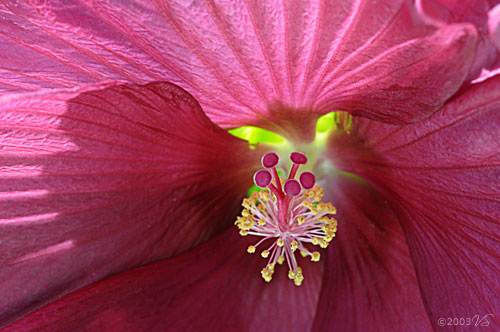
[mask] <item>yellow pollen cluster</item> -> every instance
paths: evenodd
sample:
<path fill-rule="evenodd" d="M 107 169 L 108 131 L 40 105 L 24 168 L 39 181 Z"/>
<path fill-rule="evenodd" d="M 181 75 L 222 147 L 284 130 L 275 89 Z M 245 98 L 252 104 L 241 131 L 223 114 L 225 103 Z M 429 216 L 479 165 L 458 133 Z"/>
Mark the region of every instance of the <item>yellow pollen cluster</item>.
<path fill-rule="evenodd" d="M 261 273 L 265 281 L 271 281 L 276 263 L 280 265 L 291 258 L 295 265 L 288 273 L 289 278 L 293 280 L 297 286 L 302 284 L 304 277 L 301 268 L 296 265 L 296 259 L 291 257 L 296 250 L 304 257 L 309 257 L 311 261 L 318 262 L 321 256 L 319 252 L 308 249 L 304 244 L 308 243 L 326 249 L 335 236 L 337 229 L 337 220 L 329 215 L 336 214 L 336 208 L 330 203 L 322 202 L 323 190 L 317 185 L 309 190 L 304 190 L 302 194 L 303 200 L 298 201 L 295 206 L 295 211 L 301 215 L 291 216 L 290 231 L 284 233 L 280 230 L 277 221 L 273 219 L 277 216 L 276 198 L 273 194 L 266 191 L 253 192 L 249 198 L 245 198 L 242 203 L 243 209 L 241 216 L 237 217 L 236 224 L 240 230 L 240 234 L 244 236 L 249 234 L 262 236 L 268 238 L 274 238 L 274 245 L 261 251 L 259 255 L 270 260 Z M 251 254 L 256 253 L 260 243 L 249 246 L 246 251 Z M 298 235 L 298 239 L 293 237 Z"/>
<path fill-rule="evenodd" d="M 322 238 L 314 237 L 312 239 L 312 244 L 314 245 L 318 245 L 322 248 L 327 248 L 329 244 L 329 242 Z"/>
<path fill-rule="evenodd" d="M 266 267 L 262 269 L 261 274 L 264 279 L 266 282 L 270 282 L 272 280 L 272 276 L 274 272 L 274 268 L 275 264 L 273 263 L 271 263 L 266 266 Z"/>
<path fill-rule="evenodd" d="M 321 212 L 325 212 L 329 214 L 336 214 L 337 211 L 336 210 L 335 206 L 332 205 L 332 203 L 328 202 L 329 203 L 319 202 L 316 207 L 317 211 Z"/>
<path fill-rule="evenodd" d="M 295 280 L 294 281 L 294 282 L 296 286 L 300 286 L 302 283 L 304 279 L 302 272 L 302 269 L 299 267 L 297 267 L 297 272 L 290 270 L 288 274 L 289 279 Z"/>
<path fill-rule="evenodd" d="M 280 256 L 277 261 L 279 265 L 282 265 L 285 259 L 285 258 L 284 256 Z"/>
<path fill-rule="evenodd" d="M 248 232 L 255 224 L 253 217 L 249 216 L 244 216 L 240 217 L 237 217 L 237 220 L 235 221 L 235 225 L 237 225 L 240 230 L 240 232 L 239 232 L 241 236 L 245 236 L 249 233 Z"/>
<path fill-rule="evenodd" d="M 317 251 L 316 251 L 312 253 L 311 260 L 315 262 L 318 262 L 320 259 L 320 253 Z"/>
<path fill-rule="evenodd" d="M 316 185 L 311 189 L 307 191 L 304 193 L 306 197 L 311 198 L 315 201 L 320 202 L 324 195 L 324 192 L 322 188 L 320 186 Z"/>
<path fill-rule="evenodd" d="M 333 218 L 324 217 L 322 221 L 326 221 L 328 224 L 321 227 L 325 234 L 324 239 L 328 242 L 329 242 L 335 237 L 337 229 L 337 220 Z"/>

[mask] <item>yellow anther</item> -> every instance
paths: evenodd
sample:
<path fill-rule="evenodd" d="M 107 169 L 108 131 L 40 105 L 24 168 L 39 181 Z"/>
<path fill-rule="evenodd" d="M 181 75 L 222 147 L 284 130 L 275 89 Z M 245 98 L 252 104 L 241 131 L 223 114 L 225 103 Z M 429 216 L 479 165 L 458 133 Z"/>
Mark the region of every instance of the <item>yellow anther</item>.
<path fill-rule="evenodd" d="M 247 209 L 252 209 L 250 208 L 254 205 L 254 201 L 250 200 L 252 199 L 245 198 L 244 200 L 243 198 L 242 206 Z"/>
<path fill-rule="evenodd" d="M 280 238 L 279 240 L 278 238 L 277 244 L 279 247 L 283 247 L 284 245 L 284 241 Z"/>
<path fill-rule="evenodd" d="M 296 286 L 300 286 L 302 283 L 302 282 L 304 279 L 302 272 L 302 269 L 299 267 L 297 267 L 297 273 L 295 273 L 294 278 L 294 282 Z M 290 277 L 290 274 L 289 275 Z"/>
<path fill-rule="evenodd" d="M 261 270 L 261 274 L 264 279 L 266 282 L 270 282 L 272 280 L 272 276 L 274 272 L 274 266 L 273 264 L 269 264 L 269 265 L 265 267 L 265 268 Z"/>
<path fill-rule="evenodd" d="M 338 224 L 337 220 L 334 218 L 329 218 L 328 223 L 329 226 L 336 231 Z"/>
<path fill-rule="evenodd" d="M 300 251 L 301 256 L 305 258 L 306 257 L 309 255 L 305 252 L 303 251 Z"/>
<path fill-rule="evenodd" d="M 250 211 L 246 209 L 245 208 L 242 212 L 242 216 L 246 217 L 250 216 Z"/>
<path fill-rule="evenodd" d="M 325 236 L 324 239 L 325 241 L 330 242 L 332 241 L 335 236 L 335 234 L 331 235 L 333 236 Z"/>
<path fill-rule="evenodd" d="M 298 246 L 298 242 L 295 240 L 291 242 L 291 250 L 293 251 L 297 250 Z"/>
<path fill-rule="evenodd" d="M 329 242 L 324 240 L 322 241 L 324 242 L 320 243 L 320 247 L 323 248 L 327 248 L 329 244 Z"/>
<path fill-rule="evenodd" d="M 324 196 L 324 192 L 322 188 L 318 185 L 317 185 L 313 187 L 314 194 L 315 194 L 314 198 L 316 201 L 320 201 L 323 197 Z"/>
<path fill-rule="evenodd" d="M 265 250 L 261 252 L 261 256 L 264 258 L 267 258 L 269 256 L 270 252 L 267 250 Z"/>
<path fill-rule="evenodd" d="M 322 248 L 327 248 L 329 244 L 329 242 L 324 239 L 318 239 L 318 241 L 317 245 L 318 245 Z"/>
<path fill-rule="evenodd" d="M 319 243 L 319 241 L 320 239 L 316 237 L 313 237 L 312 240 L 311 239 L 313 245 L 318 245 Z"/>
<path fill-rule="evenodd" d="M 319 186 L 317 184 L 316 186 L 309 190 L 305 192 L 306 197 L 312 198 L 316 201 L 321 201 L 321 200 L 324 195 L 323 189 Z"/>
<path fill-rule="evenodd" d="M 259 194 L 259 199 L 265 202 L 269 201 L 270 200 L 270 196 L 269 193 L 268 193 L 264 191 L 260 191 Z"/>
<path fill-rule="evenodd" d="M 294 279 L 295 277 L 295 272 L 292 270 L 291 269 L 288 273 L 289 280 L 290 279 Z"/>
<path fill-rule="evenodd" d="M 251 254 L 255 253 L 256 249 L 256 247 L 252 245 L 250 245 L 247 250 L 247 252 Z"/>
<path fill-rule="evenodd" d="M 319 202 L 316 206 L 316 209 L 320 212 L 324 212 L 324 207 L 323 202 Z"/>
<path fill-rule="evenodd" d="M 248 231 L 244 230 L 240 230 L 239 234 L 242 236 L 247 236 L 248 235 Z"/>
<path fill-rule="evenodd" d="M 314 206 L 311 202 L 307 201 L 304 201 L 300 204 L 303 206 L 310 209 L 311 207 L 315 207 Z"/>
<path fill-rule="evenodd" d="M 331 241 L 332 238 L 335 237 L 336 229 L 336 228 L 337 227 L 328 225 L 328 226 L 325 225 L 320 228 L 325 232 L 325 236 L 324 239 L 328 241 Z M 329 238 L 330 240 L 328 240 Z"/>
<path fill-rule="evenodd" d="M 317 251 L 316 251 L 312 253 L 311 256 L 311 261 L 316 262 L 318 262 L 320 259 L 320 253 Z"/>
<path fill-rule="evenodd" d="M 328 223 L 330 218 L 326 216 L 324 216 L 319 219 L 322 223 L 323 222 Z"/>
<path fill-rule="evenodd" d="M 297 221 L 298 225 L 302 225 L 305 221 L 305 217 L 303 216 L 301 216 L 297 218 Z"/>
<path fill-rule="evenodd" d="M 318 210 L 322 211 L 320 212 L 325 212 L 329 214 L 336 214 L 336 209 L 331 202 L 327 202 L 329 203 L 319 203 L 317 207 L 318 207 Z"/>
<path fill-rule="evenodd" d="M 264 212 L 266 209 L 264 205 L 263 204 L 259 204 L 257 207 L 258 210 L 262 212 Z"/>
<path fill-rule="evenodd" d="M 248 217 L 237 217 L 237 219 L 235 222 L 235 223 L 241 231 L 242 230 L 246 231 L 250 230 L 253 225 L 255 225 L 255 221 L 252 218 Z"/>
<path fill-rule="evenodd" d="M 301 275 L 297 275 L 294 279 L 294 283 L 296 286 L 300 286 L 302 284 L 304 277 Z"/>
<path fill-rule="evenodd" d="M 333 203 L 328 202 L 327 205 L 327 210 L 328 208 L 327 212 L 330 214 L 336 214 L 337 212 L 337 211 L 336 207 L 331 204 Z"/>
<path fill-rule="evenodd" d="M 277 261 L 278 263 L 278 264 L 282 265 L 285 259 L 285 257 L 284 256 L 280 256 Z"/>
<path fill-rule="evenodd" d="M 334 232 L 328 232 L 324 237 L 325 240 L 329 242 L 336 236 L 336 233 Z"/>
<path fill-rule="evenodd" d="M 311 214 L 316 215 L 318 214 L 318 210 L 314 204 L 309 201 L 304 201 L 300 204 L 303 206 L 307 208 L 311 211 Z"/>
<path fill-rule="evenodd" d="M 261 219 L 259 219 L 258 222 L 258 224 L 262 226 L 266 224 L 265 220 Z"/>

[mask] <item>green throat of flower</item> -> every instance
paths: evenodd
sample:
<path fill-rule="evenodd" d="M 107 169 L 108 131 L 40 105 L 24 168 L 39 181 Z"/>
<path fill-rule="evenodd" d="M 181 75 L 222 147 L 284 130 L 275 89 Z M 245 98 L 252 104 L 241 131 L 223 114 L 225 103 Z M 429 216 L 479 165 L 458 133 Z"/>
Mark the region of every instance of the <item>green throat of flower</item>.
<path fill-rule="evenodd" d="M 239 138 L 249 142 L 250 148 L 254 148 L 260 143 L 273 146 L 275 150 L 280 151 L 290 149 L 293 144 L 282 136 L 273 132 L 258 127 L 250 126 L 243 126 L 241 127 L 228 130 L 229 133 Z M 347 112 L 331 112 L 318 118 L 316 125 L 315 140 L 307 146 L 314 148 L 323 147 L 331 133 L 341 130 L 345 131 L 349 131 L 352 125 L 352 118 Z"/>
<path fill-rule="evenodd" d="M 324 158 L 325 151 L 329 137 L 333 134 L 341 132 L 350 133 L 352 126 L 352 116 L 345 112 L 332 112 L 318 118 L 316 125 L 316 130 L 314 140 L 309 143 L 301 143 L 293 142 L 276 133 L 261 128 L 250 126 L 245 126 L 228 130 L 229 133 L 239 138 L 248 141 L 250 149 L 254 149 L 260 144 L 270 147 L 283 159 L 294 151 L 300 151 L 306 154 L 309 160 L 308 164 L 302 166 L 304 170 L 313 171 L 321 178 L 325 170 L 334 170 L 335 168 L 331 161 Z M 254 185 L 248 190 L 248 197 L 255 191 L 261 190 L 258 186 Z M 278 173 L 280 176 L 287 171 L 283 168 L 278 168 Z"/>

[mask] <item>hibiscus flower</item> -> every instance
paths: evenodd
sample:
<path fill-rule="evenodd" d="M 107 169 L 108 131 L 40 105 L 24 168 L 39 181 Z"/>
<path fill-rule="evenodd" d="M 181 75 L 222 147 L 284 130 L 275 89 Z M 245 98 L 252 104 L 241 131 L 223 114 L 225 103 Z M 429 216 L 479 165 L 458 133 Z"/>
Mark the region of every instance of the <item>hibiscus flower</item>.
<path fill-rule="evenodd" d="M 117 2 L 28 2 L 1 4 L 0 115 L 0 233 L 0 327 L 5 331 L 363 331 L 439 330 L 443 318 L 469 318 L 472 326 L 485 316 L 490 325 L 497 324 L 499 274 L 500 78 L 495 76 L 471 85 L 471 68 L 482 63 L 476 53 L 478 30 L 469 23 L 443 24 L 439 27 L 423 23 L 409 1 L 358 1 L 322 2 Z M 288 152 L 304 151 L 327 200 L 337 206 L 338 232 L 319 262 L 299 258 L 305 277 L 300 287 L 289 281 L 287 268 L 278 268 L 269 284 L 259 276 L 265 261 L 246 252 L 256 237 L 240 237 L 234 223 L 263 155 L 272 148 L 280 153 L 284 168 Z M 259 126 L 286 137 L 290 149 L 263 144 L 251 147 L 225 130 L 240 126 Z M 330 128 L 321 139 L 315 139 L 316 120 L 331 111 Z"/>

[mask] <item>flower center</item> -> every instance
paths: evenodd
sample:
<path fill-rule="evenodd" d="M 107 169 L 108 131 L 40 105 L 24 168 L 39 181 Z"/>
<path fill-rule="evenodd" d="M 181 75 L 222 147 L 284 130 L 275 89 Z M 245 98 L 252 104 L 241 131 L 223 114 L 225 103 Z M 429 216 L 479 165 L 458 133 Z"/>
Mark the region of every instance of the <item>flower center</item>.
<path fill-rule="evenodd" d="M 243 207 L 242 216 L 238 217 L 235 223 L 238 227 L 242 236 L 253 235 L 263 237 L 260 241 L 253 245 L 249 246 L 247 251 L 251 254 L 255 253 L 258 247 L 273 241 L 270 246 L 261 251 L 261 256 L 268 259 L 267 265 L 262 269 L 261 274 L 265 281 L 271 281 L 276 263 L 281 264 L 286 260 L 289 270 L 288 277 L 294 281 L 295 285 L 300 286 L 304 278 L 302 270 L 298 265 L 295 253 L 298 249 L 302 257 L 308 257 L 315 262 L 319 261 L 321 254 L 317 251 L 311 251 L 308 246 L 315 245 L 325 249 L 334 237 L 337 229 L 337 221 L 330 216 L 336 213 L 336 208 L 330 203 L 322 202 L 323 190 L 319 185 L 315 185 L 315 175 L 310 172 L 304 172 L 299 176 L 299 180 L 295 179 L 299 166 L 307 163 L 307 157 L 302 153 L 294 152 L 289 155 L 293 164 L 287 179 L 280 178 L 277 171 L 276 166 L 279 162 L 279 157 L 276 153 L 272 152 L 263 156 L 262 164 L 265 169 L 257 171 L 254 176 L 254 181 L 256 185 L 264 190 L 252 193 L 250 197 L 243 200 Z"/>

